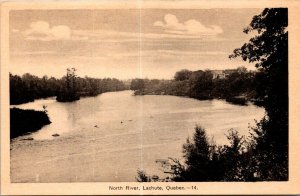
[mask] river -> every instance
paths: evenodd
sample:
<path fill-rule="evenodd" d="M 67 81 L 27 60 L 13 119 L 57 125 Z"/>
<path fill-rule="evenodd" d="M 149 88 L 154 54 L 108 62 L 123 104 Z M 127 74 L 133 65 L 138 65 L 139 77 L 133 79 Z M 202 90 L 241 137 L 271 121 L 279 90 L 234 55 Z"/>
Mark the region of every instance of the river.
<path fill-rule="evenodd" d="M 161 172 L 159 165 L 154 161 L 158 159 L 165 159 L 169 157 L 182 159 L 182 146 L 186 141 L 187 137 L 192 137 L 196 123 L 206 129 L 209 137 L 214 139 L 217 144 L 227 144 L 226 134 L 228 130 L 232 128 L 247 136 L 249 128 L 248 127 L 255 124 L 254 119 L 260 120 L 264 114 L 264 109 L 254 105 L 242 106 L 230 104 L 221 100 L 211 100 L 201 101 L 189 98 L 170 96 L 149 95 L 145 96 L 133 96 L 131 91 L 105 93 L 94 97 L 82 98 L 78 101 L 70 103 L 60 103 L 53 98 L 37 100 L 33 102 L 15 106 L 24 109 L 42 110 L 45 104 L 52 124 L 45 126 L 40 130 L 32 134 L 16 138 L 11 141 L 11 182 L 109 182 L 134 181 L 138 169 L 142 169 L 151 174 L 156 174 Z M 35 140 L 23 140 L 31 136 Z M 60 137 L 52 137 L 57 133 Z"/>

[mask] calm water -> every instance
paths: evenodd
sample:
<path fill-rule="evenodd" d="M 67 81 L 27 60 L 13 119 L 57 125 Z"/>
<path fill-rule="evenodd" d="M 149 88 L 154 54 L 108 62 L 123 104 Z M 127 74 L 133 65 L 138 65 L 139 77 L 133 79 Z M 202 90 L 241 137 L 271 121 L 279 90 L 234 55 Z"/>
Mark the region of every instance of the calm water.
<path fill-rule="evenodd" d="M 182 158 L 182 146 L 185 142 L 187 137 L 193 136 L 195 124 L 200 125 L 207 129 L 208 136 L 213 137 L 217 144 L 227 144 L 225 133 L 231 128 L 238 130 L 241 134 L 248 135 L 248 127 L 255 124 L 254 119 L 261 119 L 264 114 L 264 109 L 253 105 L 245 106 L 233 105 L 220 100 L 200 101 L 194 99 L 170 96 L 132 96 L 132 91 L 123 91 L 102 94 L 96 97 L 84 98 L 74 103 L 57 103 L 54 98 L 41 100 L 17 106 L 18 108 L 42 110 L 42 105 L 47 105 L 48 114 L 52 123 L 44 127 L 39 131 L 30 135 L 19 137 L 13 140 L 11 144 L 11 176 L 13 182 L 58 182 L 111 181 L 135 181 L 136 172 L 138 168 L 146 170 L 150 174 L 160 174 L 160 167 L 155 163 L 155 159 L 164 159 L 168 157 Z M 35 140 L 23 140 L 32 136 Z M 61 135 L 58 137 L 52 137 L 56 133 Z"/>

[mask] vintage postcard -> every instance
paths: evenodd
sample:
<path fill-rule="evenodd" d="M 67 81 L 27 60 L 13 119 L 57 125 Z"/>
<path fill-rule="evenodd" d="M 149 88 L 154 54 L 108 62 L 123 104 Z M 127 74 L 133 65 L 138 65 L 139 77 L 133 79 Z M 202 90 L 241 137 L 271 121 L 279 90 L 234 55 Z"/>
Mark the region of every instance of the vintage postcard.
<path fill-rule="evenodd" d="M 166 194 L 170 195 L 253 194 L 300 194 L 299 140 L 300 136 L 299 111 L 299 90 L 300 5 L 300 1 L 150 1 L 135 0 L 123 1 L 104 1 L 56 1 L 34 2 L 27 1 L 1 2 L 1 195 L 55 195 L 74 194 L 139 195 Z"/>

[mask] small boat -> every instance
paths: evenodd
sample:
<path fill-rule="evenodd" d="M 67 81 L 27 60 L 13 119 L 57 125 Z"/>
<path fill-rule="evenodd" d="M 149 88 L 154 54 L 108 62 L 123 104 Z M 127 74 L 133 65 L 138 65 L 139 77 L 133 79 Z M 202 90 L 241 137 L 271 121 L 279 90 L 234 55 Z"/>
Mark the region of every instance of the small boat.
<path fill-rule="evenodd" d="M 22 139 L 23 140 L 35 140 L 31 137 L 26 138 Z"/>

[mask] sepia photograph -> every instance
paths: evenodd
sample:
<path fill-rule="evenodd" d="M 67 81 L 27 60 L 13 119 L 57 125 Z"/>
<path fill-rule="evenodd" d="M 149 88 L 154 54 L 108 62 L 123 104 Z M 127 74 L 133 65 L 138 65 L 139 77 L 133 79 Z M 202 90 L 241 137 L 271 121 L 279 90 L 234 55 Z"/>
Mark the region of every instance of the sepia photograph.
<path fill-rule="evenodd" d="M 169 194 L 186 193 L 201 194 L 201 183 L 207 182 L 230 183 L 244 182 L 267 183 L 278 182 L 284 184 L 298 180 L 291 171 L 291 144 L 289 138 L 291 134 L 290 121 L 290 99 L 292 95 L 288 85 L 296 83 L 288 77 L 291 72 L 289 44 L 291 40 L 289 33 L 291 21 L 289 6 L 229 6 L 201 7 L 199 2 L 196 6 L 142 7 L 141 2 L 129 1 L 123 7 L 121 2 L 105 7 L 81 7 L 71 3 L 66 6 L 43 6 L 32 9 L 27 6 L 9 9 L 3 19 L 3 5 L 1 9 L 1 37 L 5 33 L 1 40 L 2 61 L 1 66 L 1 85 L 1 144 L 5 141 L 7 145 L 5 168 L 8 175 L 4 182 L 16 186 L 29 184 L 35 186 L 51 184 L 108 183 L 105 192 L 109 194 L 124 194 L 127 190 L 140 194 L 158 194 L 165 190 Z M 197 183 L 183 185 L 182 182 Z"/>

